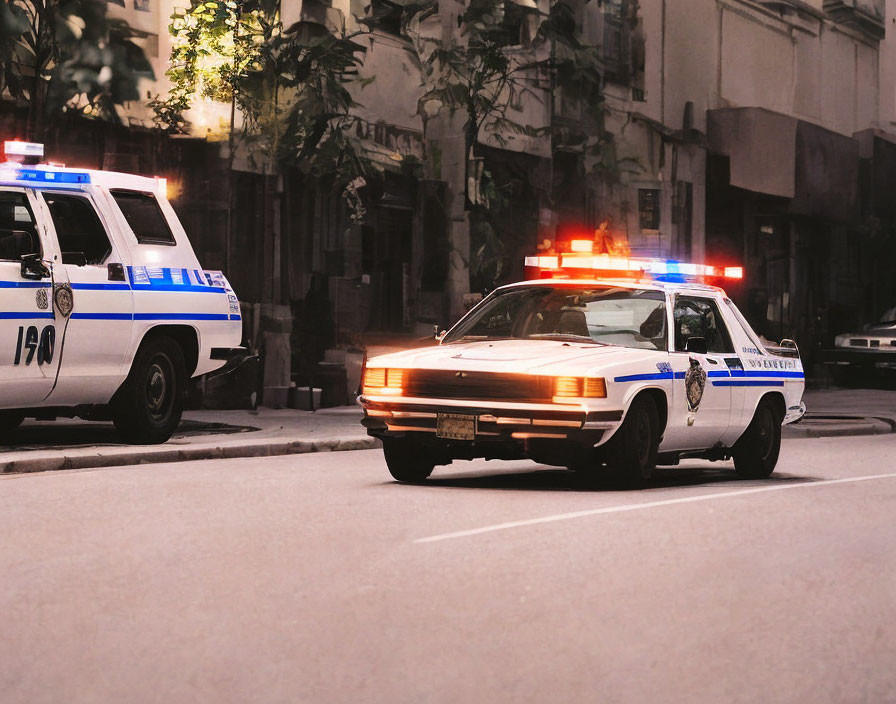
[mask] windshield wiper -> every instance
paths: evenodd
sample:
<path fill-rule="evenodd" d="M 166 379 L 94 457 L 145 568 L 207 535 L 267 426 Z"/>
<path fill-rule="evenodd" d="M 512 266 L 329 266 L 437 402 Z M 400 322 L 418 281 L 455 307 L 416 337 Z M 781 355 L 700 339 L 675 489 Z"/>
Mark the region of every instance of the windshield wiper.
<path fill-rule="evenodd" d="M 526 339 L 546 339 L 564 341 L 585 342 L 595 344 L 605 344 L 595 341 L 592 337 L 568 333 L 541 333 L 528 335 Z"/>
<path fill-rule="evenodd" d="M 476 335 L 465 335 L 459 338 L 451 340 L 444 344 L 451 344 L 461 342 L 469 342 L 482 341 L 506 339 L 506 337 L 500 336 Z"/>

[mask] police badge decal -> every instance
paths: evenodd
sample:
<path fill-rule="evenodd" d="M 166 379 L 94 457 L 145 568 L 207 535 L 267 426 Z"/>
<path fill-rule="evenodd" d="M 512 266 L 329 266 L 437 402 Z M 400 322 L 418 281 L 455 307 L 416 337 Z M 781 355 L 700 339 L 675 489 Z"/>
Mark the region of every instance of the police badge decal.
<path fill-rule="evenodd" d="M 690 366 L 685 375 L 685 386 L 688 410 L 693 413 L 697 411 L 699 407 L 705 387 L 707 375 L 697 359 L 690 358 Z"/>
<path fill-rule="evenodd" d="M 49 306 L 48 296 L 46 288 L 41 288 L 36 290 L 36 304 L 39 310 L 47 310 Z"/>
<path fill-rule="evenodd" d="M 54 284 L 54 299 L 56 307 L 60 314 L 64 317 L 68 317 L 73 308 L 73 295 L 71 287 L 67 284 Z"/>

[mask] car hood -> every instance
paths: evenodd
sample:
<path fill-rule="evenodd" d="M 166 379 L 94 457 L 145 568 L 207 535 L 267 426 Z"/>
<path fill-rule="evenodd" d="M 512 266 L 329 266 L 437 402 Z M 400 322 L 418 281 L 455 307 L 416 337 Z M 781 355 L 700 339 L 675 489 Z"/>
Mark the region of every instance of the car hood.
<path fill-rule="evenodd" d="M 382 355 L 368 360 L 368 364 L 376 367 L 389 366 L 412 368 L 560 375 L 587 375 L 602 369 L 623 363 L 629 365 L 640 360 L 651 360 L 662 352 L 655 350 L 634 349 L 610 345 L 585 344 L 550 340 L 494 340 L 449 344 Z"/>

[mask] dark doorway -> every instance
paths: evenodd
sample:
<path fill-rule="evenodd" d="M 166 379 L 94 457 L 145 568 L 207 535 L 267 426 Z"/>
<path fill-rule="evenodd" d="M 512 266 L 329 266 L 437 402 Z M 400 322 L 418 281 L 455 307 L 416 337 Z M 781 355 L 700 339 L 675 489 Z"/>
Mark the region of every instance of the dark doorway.
<path fill-rule="evenodd" d="M 412 242 L 413 210 L 402 206 L 379 206 L 373 210 L 372 225 L 363 227 L 362 252 L 363 273 L 370 275 L 371 293 L 371 314 L 368 330 L 380 332 L 402 332 L 410 327 L 410 317 L 408 307 L 408 292 Z"/>

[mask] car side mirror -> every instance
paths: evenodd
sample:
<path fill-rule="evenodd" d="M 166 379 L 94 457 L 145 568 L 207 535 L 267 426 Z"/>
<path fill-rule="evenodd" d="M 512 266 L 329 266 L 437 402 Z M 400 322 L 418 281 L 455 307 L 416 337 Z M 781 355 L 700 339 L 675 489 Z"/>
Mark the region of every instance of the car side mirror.
<path fill-rule="evenodd" d="M 706 340 L 704 337 L 696 336 L 692 336 L 687 339 L 685 346 L 685 351 L 697 354 L 706 355 L 708 351 Z"/>
<path fill-rule="evenodd" d="M 40 249 L 39 248 L 32 233 L 22 230 L 2 230 L 3 235 L 0 235 L 0 251 L 3 257 L 17 260 Z"/>
<path fill-rule="evenodd" d="M 21 277 L 25 279 L 34 280 L 39 280 L 50 277 L 51 273 L 49 269 L 42 261 L 40 253 L 31 253 L 21 256 Z"/>

